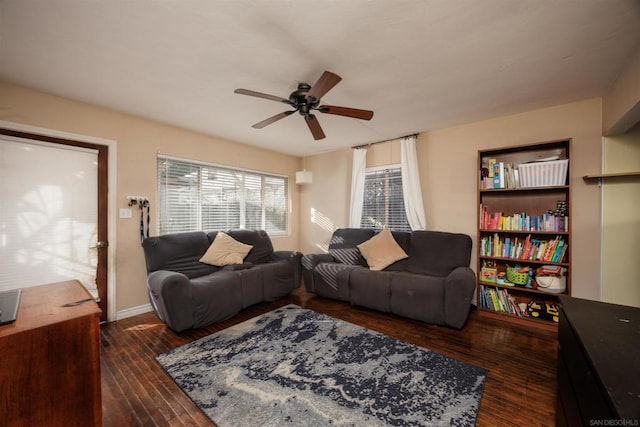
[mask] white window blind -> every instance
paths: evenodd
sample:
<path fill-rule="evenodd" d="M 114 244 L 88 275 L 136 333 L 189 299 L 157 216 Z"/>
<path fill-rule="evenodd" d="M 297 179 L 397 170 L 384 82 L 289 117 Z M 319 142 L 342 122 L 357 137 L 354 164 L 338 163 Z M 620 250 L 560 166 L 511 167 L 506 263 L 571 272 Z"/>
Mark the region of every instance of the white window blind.
<path fill-rule="evenodd" d="M 286 234 L 288 226 L 288 177 L 267 174 L 159 156 L 158 161 L 159 233 L 164 234 L 199 230 L 206 231 L 224 230 L 241 228 L 250 229 L 263 229 L 272 235 Z"/>
<path fill-rule="evenodd" d="M 403 196 L 401 168 L 397 167 L 392 168 L 368 169 L 365 174 L 364 199 L 361 227 L 379 230 L 386 226 L 391 230 L 396 231 L 411 231 L 406 215 L 405 210 Z"/>
<path fill-rule="evenodd" d="M 3 136 L 0 141 L 0 290 L 21 288 L 73 279 L 77 279 L 97 298 L 96 280 L 97 252 L 91 248 L 97 240 L 97 151 L 83 148 Z"/>

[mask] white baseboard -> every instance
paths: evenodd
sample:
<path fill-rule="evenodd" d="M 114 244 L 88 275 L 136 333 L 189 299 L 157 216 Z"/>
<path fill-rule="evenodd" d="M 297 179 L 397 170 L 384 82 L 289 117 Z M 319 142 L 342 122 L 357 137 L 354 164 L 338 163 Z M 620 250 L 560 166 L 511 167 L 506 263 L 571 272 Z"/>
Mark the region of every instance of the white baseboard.
<path fill-rule="evenodd" d="M 151 304 L 146 304 L 139 306 L 130 308 L 122 310 L 117 312 L 116 316 L 116 320 L 121 320 L 130 317 L 149 312 L 153 310 Z"/>

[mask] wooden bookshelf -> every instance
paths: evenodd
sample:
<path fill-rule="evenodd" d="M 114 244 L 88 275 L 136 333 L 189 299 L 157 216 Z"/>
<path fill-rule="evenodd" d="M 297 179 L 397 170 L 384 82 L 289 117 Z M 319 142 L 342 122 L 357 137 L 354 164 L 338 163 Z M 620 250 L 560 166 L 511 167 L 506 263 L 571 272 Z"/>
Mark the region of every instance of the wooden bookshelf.
<path fill-rule="evenodd" d="M 553 316 L 554 308 L 560 309 L 558 295 L 571 295 L 571 171 L 569 157 L 571 139 L 553 141 L 483 150 L 478 151 L 478 206 L 477 249 L 478 307 L 479 315 L 528 327 L 557 331 L 557 316 Z M 536 270 L 540 266 L 555 266 L 565 273 L 566 289 L 559 294 L 537 285 Z M 518 277 L 527 283 L 509 283 L 504 276 L 508 267 L 524 273 Z M 522 310 L 522 304 L 528 305 L 533 300 L 545 307 L 549 304 L 551 313 L 541 310 Z M 491 277 L 482 275 L 483 267 L 494 268 L 497 276 L 500 272 L 500 283 L 485 280 Z M 504 174 L 497 178 L 493 172 Z"/>

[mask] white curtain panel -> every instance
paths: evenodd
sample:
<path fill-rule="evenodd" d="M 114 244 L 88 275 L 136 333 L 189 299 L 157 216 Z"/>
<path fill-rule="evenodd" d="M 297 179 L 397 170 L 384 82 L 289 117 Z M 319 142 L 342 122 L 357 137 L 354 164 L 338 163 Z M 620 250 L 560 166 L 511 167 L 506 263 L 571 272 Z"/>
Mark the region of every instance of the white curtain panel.
<path fill-rule="evenodd" d="M 352 178 L 351 193 L 349 227 L 353 228 L 357 228 L 361 227 L 361 222 L 364 199 L 364 189 L 366 166 L 366 149 L 353 149 L 353 156 Z"/>
<path fill-rule="evenodd" d="M 412 230 L 426 230 L 426 221 L 422 196 L 416 151 L 416 136 L 409 136 L 401 139 L 401 167 L 403 194 L 405 209 L 408 222 Z"/>

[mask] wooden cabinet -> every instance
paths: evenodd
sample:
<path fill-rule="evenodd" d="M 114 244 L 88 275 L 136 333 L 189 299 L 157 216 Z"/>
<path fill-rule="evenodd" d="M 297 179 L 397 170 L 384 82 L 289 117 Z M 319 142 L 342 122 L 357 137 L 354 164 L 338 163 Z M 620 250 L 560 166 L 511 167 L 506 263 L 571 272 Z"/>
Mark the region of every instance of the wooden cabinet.
<path fill-rule="evenodd" d="M 479 207 L 477 240 L 478 308 L 480 315 L 530 326 L 556 331 L 559 315 L 556 302 L 559 293 L 571 295 L 570 269 L 571 265 L 571 228 L 570 143 L 570 139 L 478 151 L 478 203 Z M 531 304 L 531 309 L 521 309 Z"/>
<path fill-rule="evenodd" d="M 16 321 L 12 324 L 0 326 L 0 423 L 4 426 L 102 426 L 100 363 L 100 343 L 99 320 L 101 311 L 81 284 L 76 281 L 69 281 L 23 289 Z"/>
<path fill-rule="evenodd" d="M 558 334 L 558 387 L 556 421 L 558 426 L 599 425 L 637 425 L 640 418 L 640 364 L 637 357 L 640 333 L 640 309 L 632 307 L 587 300 L 560 295 L 561 305 L 561 316 Z"/>

